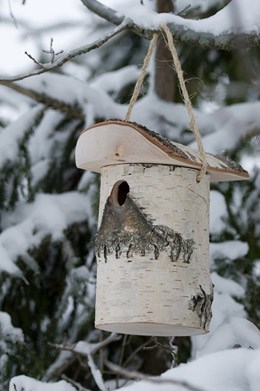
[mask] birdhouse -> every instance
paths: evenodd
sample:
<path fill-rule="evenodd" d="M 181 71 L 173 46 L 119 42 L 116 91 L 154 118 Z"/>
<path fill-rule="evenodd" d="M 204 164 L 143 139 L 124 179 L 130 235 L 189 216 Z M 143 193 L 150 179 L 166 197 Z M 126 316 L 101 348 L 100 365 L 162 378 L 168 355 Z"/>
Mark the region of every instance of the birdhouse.
<path fill-rule="evenodd" d="M 101 182 L 98 230 L 96 235 L 95 246 L 97 262 L 97 278 L 95 326 L 103 330 L 138 335 L 177 336 L 197 335 L 207 332 L 211 316 L 211 306 L 213 299 L 213 290 L 209 268 L 209 198 L 210 182 L 248 179 L 248 173 L 239 165 L 224 157 L 207 154 L 208 171 L 198 183 L 196 179 L 201 166 L 201 160 L 198 152 L 188 147 L 171 141 L 135 123 L 115 120 L 111 120 L 94 125 L 83 132 L 79 137 L 76 149 L 76 163 L 79 168 L 101 173 Z"/>

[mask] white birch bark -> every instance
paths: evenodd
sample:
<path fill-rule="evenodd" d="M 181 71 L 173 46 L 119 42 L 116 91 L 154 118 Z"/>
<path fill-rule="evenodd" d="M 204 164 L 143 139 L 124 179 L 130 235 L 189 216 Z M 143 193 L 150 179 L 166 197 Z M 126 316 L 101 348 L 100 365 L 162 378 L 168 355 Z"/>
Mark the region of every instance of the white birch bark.
<path fill-rule="evenodd" d="M 204 176 L 200 183 L 196 182 L 197 170 L 183 167 L 149 164 L 124 164 L 104 167 L 101 172 L 101 189 L 99 219 L 99 230 L 96 243 L 98 267 L 97 274 L 96 316 L 95 323 L 97 328 L 129 334 L 176 336 L 195 335 L 207 332 L 211 316 L 212 286 L 209 270 L 208 252 L 209 242 L 209 175 Z M 121 206 L 107 200 L 115 184 L 123 180 L 129 184 L 128 202 Z M 179 256 L 175 256 L 174 241 L 181 238 L 182 247 Z M 135 209 L 130 212 L 138 215 L 134 223 L 125 214 L 129 205 Z M 122 241 L 115 229 L 117 218 L 123 237 Z M 139 229 L 136 221 L 141 220 L 146 222 Z M 146 234 L 152 226 L 151 235 Z M 188 245 L 189 255 L 185 252 Z M 140 247 L 137 242 L 140 236 Z M 165 240 L 160 238 L 165 235 Z M 154 243 L 158 238 L 158 244 Z M 145 235 L 143 230 L 145 225 Z"/>

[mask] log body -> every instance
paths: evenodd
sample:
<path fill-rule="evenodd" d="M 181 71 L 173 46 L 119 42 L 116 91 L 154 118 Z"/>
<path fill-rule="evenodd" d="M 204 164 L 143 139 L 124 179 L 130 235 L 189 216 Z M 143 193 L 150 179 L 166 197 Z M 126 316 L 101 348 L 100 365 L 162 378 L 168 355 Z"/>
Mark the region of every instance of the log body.
<path fill-rule="evenodd" d="M 99 229 L 96 237 L 97 273 L 96 311 L 95 323 L 96 327 L 104 330 L 137 335 L 178 336 L 195 335 L 207 332 L 211 316 L 211 306 L 213 298 L 213 291 L 210 277 L 208 256 L 209 238 L 209 175 L 204 176 L 200 183 L 196 183 L 197 170 L 191 168 L 152 164 L 122 164 L 102 167 L 99 218 Z"/>

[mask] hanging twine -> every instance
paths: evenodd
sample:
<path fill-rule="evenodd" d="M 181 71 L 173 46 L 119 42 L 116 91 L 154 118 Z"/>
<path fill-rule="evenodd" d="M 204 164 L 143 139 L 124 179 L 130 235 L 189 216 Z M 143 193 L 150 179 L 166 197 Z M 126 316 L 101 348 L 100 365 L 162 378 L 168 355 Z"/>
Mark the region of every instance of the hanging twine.
<path fill-rule="evenodd" d="M 166 43 L 172 55 L 176 73 L 178 77 L 181 90 L 183 98 L 190 120 L 190 130 L 194 133 L 198 148 L 201 158 L 202 162 L 202 166 L 200 172 L 197 176 L 198 183 L 206 173 L 207 169 L 207 162 L 206 153 L 203 146 L 201 136 L 198 128 L 196 122 L 195 116 L 192 108 L 192 104 L 188 94 L 185 82 L 181 65 L 173 39 L 171 31 L 167 25 L 161 25 L 162 30 L 165 32 L 167 39 Z"/>
<path fill-rule="evenodd" d="M 142 66 L 140 75 L 136 83 L 131 99 L 129 103 L 128 109 L 125 117 L 125 121 L 129 121 L 134 105 L 140 93 L 141 87 L 144 79 L 146 75 L 146 71 L 150 61 L 153 51 L 156 46 L 158 38 L 158 34 L 154 34 L 149 46 L 148 51 L 144 59 L 143 65 Z"/>
<path fill-rule="evenodd" d="M 201 159 L 202 164 L 201 169 L 197 177 L 197 182 L 200 182 L 202 178 L 206 173 L 207 169 L 207 162 L 206 153 L 203 146 L 202 141 L 201 135 L 197 126 L 195 117 L 194 113 L 192 109 L 192 104 L 188 94 L 185 82 L 181 65 L 173 39 L 172 34 L 170 30 L 167 25 L 161 25 L 161 28 L 164 32 L 166 36 L 166 43 L 172 55 L 173 60 L 176 73 L 178 77 L 183 99 L 190 119 L 190 129 L 194 134 L 197 144 Z M 125 117 L 125 121 L 129 121 L 132 110 L 135 103 L 140 93 L 141 87 L 146 74 L 146 72 L 149 62 L 158 39 L 158 34 L 156 33 L 153 37 L 151 41 L 150 45 L 142 66 L 140 75 L 136 83 L 132 97 L 129 104 L 127 112 Z"/>

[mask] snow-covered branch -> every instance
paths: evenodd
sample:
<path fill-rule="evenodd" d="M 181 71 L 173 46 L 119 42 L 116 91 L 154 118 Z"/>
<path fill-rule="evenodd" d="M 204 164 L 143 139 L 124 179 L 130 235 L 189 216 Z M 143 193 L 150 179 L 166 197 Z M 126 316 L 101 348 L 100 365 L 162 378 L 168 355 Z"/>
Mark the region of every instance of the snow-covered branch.
<path fill-rule="evenodd" d="M 169 14 L 158 14 L 148 9 L 144 9 L 141 5 L 135 7 L 124 16 L 119 14 L 114 10 L 105 6 L 96 0 L 81 0 L 84 5 L 90 10 L 105 19 L 116 25 L 118 25 L 127 19 L 127 28 L 138 34 L 150 39 L 153 33 L 160 32 L 160 24 L 167 23 L 175 39 L 183 43 L 202 47 L 229 50 L 239 48 L 258 47 L 260 44 L 260 28 L 259 15 L 260 11 L 256 2 L 249 6 L 244 0 L 234 0 L 216 14 L 208 18 L 197 20 L 192 20 L 186 19 L 180 16 Z M 242 17 L 237 17 L 238 13 Z"/>
<path fill-rule="evenodd" d="M 100 371 L 96 365 L 93 356 L 106 346 L 115 341 L 118 341 L 121 337 L 114 333 L 113 333 L 102 341 L 96 344 L 90 343 L 84 341 L 80 341 L 74 346 L 62 345 L 49 343 L 49 346 L 62 350 L 68 351 L 77 355 L 82 356 L 87 358 L 88 365 L 92 375 L 97 385 L 101 391 L 106 391 L 106 387 Z"/>
<path fill-rule="evenodd" d="M 73 346 L 56 344 L 49 343 L 49 346 L 62 350 L 68 351 L 75 354 L 80 356 L 87 357 L 88 364 L 91 371 L 93 377 L 100 390 L 107 390 L 101 374 L 94 361 L 93 356 L 99 351 L 111 343 L 121 338 L 121 337 L 114 333 L 108 337 L 104 340 L 97 344 L 94 344 L 83 341 L 79 341 L 76 345 Z M 143 380 L 149 383 L 152 383 L 160 385 L 172 385 L 184 387 L 183 388 L 188 391 L 205 391 L 201 388 L 199 388 L 183 380 L 179 380 L 163 378 L 151 377 L 136 371 L 131 371 L 113 363 L 105 359 L 104 363 L 108 369 L 117 374 L 127 379 L 136 380 Z"/>
<path fill-rule="evenodd" d="M 83 112 L 80 108 L 75 105 L 71 105 L 47 95 L 32 89 L 30 89 L 12 82 L 8 82 L 0 81 L 0 85 L 2 85 L 34 100 L 37 102 L 42 103 L 48 107 L 54 109 L 58 110 L 68 115 L 72 118 L 79 119 L 83 119 L 84 117 Z"/>
<path fill-rule="evenodd" d="M 0 82 L 13 82 L 27 78 L 32 76 L 39 75 L 46 72 L 52 71 L 64 65 L 65 63 L 78 56 L 89 52 L 100 47 L 105 43 L 118 34 L 124 30 L 128 29 L 128 22 L 123 21 L 120 25 L 107 34 L 100 38 L 94 41 L 93 43 L 84 45 L 70 51 L 66 52 L 62 54 L 53 62 L 51 62 L 40 64 L 39 68 L 31 72 L 19 74 L 15 76 L 11 77 L 0 77 Z"/>
<path fill-rule="evenodd" d="M 141 380 L 150 383 L 156 384 L 161 386 L 164 385 L 169 385 L 181 387 L 186 390 L 189 391 L 205 391 L 204 389 L 194 386 L 183 380 L 167 379 L 165 376 L 164 378 L 160 377 L 150 377 L 144 374 L 137 371 L 131 371 L 117 365 L 107 360 L 105 360 L 105 365 L 113 372 L 117 374 L 130 380 Z"/>
<path fill-rule="evenodd" d="M 124 16 L 120 14 L 111 8 L 104 5 L 98 1 L 81 0 L 84 5 L 91 11 L 110 22 L 116 25 L 120 25 L 123 21 L 124 20 Z"/>
<path fill-rule="evenodd" d="M 13 82 L 54 70 L 60 67 L 67 62 L 76 57 L 89 52 L 100 47 L 109 40 L 123 31 L 127 30 L 131 31 L 148 39 L 152 37 L 155 32 L 161 32 L 160 24 L 168 24 L 175 39 L 186 44 L 210 48 L 229 50 L 239 48 L 258 47 L 260 44 L 260 11 L 254 2 L 251 7 L 245 7 L 243 0 L 239 0 L 235 5 L 234 0 L 216 14 L 208 18 L 200 20 L 190 20 L 177 15 L 163 13 L 159 14 L 147 9 L 143 12 L 142 6 L 133 7 L 128 13 L 128 15 L 123 15 L 95 0 L 81 0 L 84 5 L 94 13 L 116 25 L 117 27 L 109 33 L 89 44 L 84 45 L 72 50 L 59 55 L 55 61 L 41 64 L 29 54 L 29 56 L 39 67 L 33 71 L 16 75 L 11 77 L 0 77 L 0 81 Z M 243 19 L 238 17 L 234 18 L 230 17 L 239 4 L 237 15 L 243 14 Z"/>

